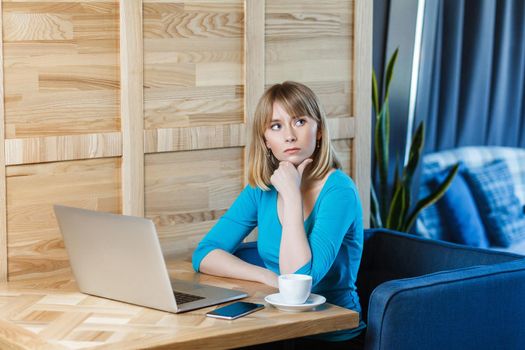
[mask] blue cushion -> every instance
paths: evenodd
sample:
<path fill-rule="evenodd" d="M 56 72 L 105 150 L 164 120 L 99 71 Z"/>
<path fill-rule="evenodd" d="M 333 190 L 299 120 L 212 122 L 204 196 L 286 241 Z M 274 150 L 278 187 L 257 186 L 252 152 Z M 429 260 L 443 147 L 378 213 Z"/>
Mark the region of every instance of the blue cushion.
<path fill-rule="evenodd" d="M 518 199 L 515 194 L 515 188 L 507 165 L 502 161 L 497 161 L 481 167 L 468 169 L 467 173 L 467 178 L 488 232 L 489 239 L 493 245 L 507 247 L 510 245 L 518 242 L 525 238 L 525 217 Z"/>
<path fill-rule="evenodd" d="M 470 168 L 479 167 L 493 162 L 497 160 L 504 160 L 508 166 L 516 191 L 515 193 L 523 207 L 525 204 L 525 149 L 504 147 L 484 146 L 470 146 L 447 150 L 425 155 L 422 160 L 422 166 L 418 199 L 420 199 L 432 192 L 430 181 L 436 172 L 440 172 L 458 162 L 462 162 L 466 167 Z M 445 224 L 441 216 L 438 211 L 437 203 L 423 209 L 418 218 L 416 224 L 417 233 L 425 237 L 437 239 L 443 239 L 446 232 Z"/>
<path fill-rule="evenodd" d="M 446 229 L 444 239 L 457 243 L 475 247 L 480 247 L 485 248 L 489 246 L 487 235 L 475 201 L 466 181 L 462 173 L 463 167 L 461 164 L 460 169 L 451 183 L 448 189 L 443 196 L 437 203 L 438 210 L 443 220 Z M 435 190 L 444 181 L 450 170 L 450 168 L 437 174 L 431 182 Z"/>

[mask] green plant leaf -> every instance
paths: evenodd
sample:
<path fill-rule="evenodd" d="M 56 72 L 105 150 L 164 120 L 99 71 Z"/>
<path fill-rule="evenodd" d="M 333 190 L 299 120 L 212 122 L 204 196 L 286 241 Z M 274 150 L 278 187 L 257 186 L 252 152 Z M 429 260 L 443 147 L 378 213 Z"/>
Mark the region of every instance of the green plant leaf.
<path fill-rule="evenodd" d="M 407 187 L 407 188 L 411 188 L 411 184 L 414 173 L 419 163 L 424 143 L 424 123 L 420 122 L 417 129 L 412 138 L 409 153 L 409 158 L 407 163 L 403 171 L 403 181 Z"/>
<path fill-rule="evenodd" d="M 390 206 L 388 215 L 387 219 L 386 228 L 396 230 L 400 230 L 403 223 L 404 213 L 406 213 L 407 208 L 406 205 L 406 190 L 403 184 L 401 183 L 396 189 Z"/>
<path fill-rule="evenodd" d="M 374 109 L 374 113 L 377 115 L 379 112 L 379 103 L 378 86 L 375 72 L 373 69 L 372 74 L 372 104 Z"/>
<path fill-rule="evenodd" d="M 379 205 L 374 187 L 373 183 L 371 183 L 371 223 L 373 228 L 383 227 L 381 216 L 380 217 Z"/>
<path fill-rule="evenodd" d="M 388 104 L 386 104 L 379 115 L 379 119 L 376 123 L 375 137 L 376 155 L 376 160 L 378 165 L 379 177 L 379 182 L 380 186 L 379 191 L 379 198 L 381 217 L 386 218 L 388 207 L 389 195 L 388 186 L 389 142 L 389 111 Z"/>
<path fill-rule="evenodd" d="M 399 184 L 400 180 L 399 171 L 399 155 L 396 155 L 396 159 L 394 173 L 394 178 L 393 185 L 395 189 Z"/>
<path fill-rule="evenodd" d="M 383 121 L 382 123 L 383 115 L 383 111 L 377 115 L 377 119 L 374 132 L 374 150 L 378 167 L 378 171 L 380 178 L 381 182 L 385 173 L 383 158 L 384 154 L 384 144 L 383 146 L 384 138 L 382 137 L 383 129 Z"/>
<path fill-rule="evenodd" d="M 383 121 L 384 125 L 384 140 L 386 147 L 386 155 L 387 161 L 386 163 L 388 167 L 389 150 L 390 134 L 390 111 L 388 103 L 386 100 L 386 104 L 384 109 L 385 111 L 385 117 Z"/>
<path fill-rule="evenodd" d="M 403 185 L 404 189 L 403 193 L 404 197 L 404 209 L 401 213 L 400 218 L 401 221 L 400 230 L 405 232 L 404 227 L 406 223 L 407 213 L 408 213 L 411 206 L 411 191 L 409 186 Z"/>
<path fill-rule="evenodd" d="M 377 122 L 375 127 L 374 134 L 374 145 L 375 159 L 378 167 L 378 171 L 380 178 L 380 182 L 382 179 L 383 172 L 382 165 L 382 147 L 383 149 L 381 142 L 382 142 L 381 133 L 381 114 L 379 114 L 379 122 Z"/>
<path fill-rule="evenodd" d="M 390 84 L 393 76 L 394 70 L 395 65 L 397 60 L 398 54 L 399 49 L 397 48 L 394 52 L 389 60 L 385 73 L 385 84 L 384 101 L 388 100 L 390 87 Z"/>
<path fill-rule="evenodd" d="M 389 160 L 390 130 L 390 111 L 388 102 L 387 100 L 384 109 L 383 128 L 383 132 L 382 134 L 384 147 L 383 154 L 383 165 L 385 173 L 384 178 L 384 183 L 385 187 L 383 190 L 383 196 L 385 204 L 385 208 L 384 217 L 386 216 L 386 208 L 388 208 L 390 197 L 390 193 L 395 192 L 395 190 L 389 191 L 388 186 L 388 174 L 390 173 L 389 168 Z"/>
<path fill-rule="evenodd" d="M 434 192 L 417 202 L 416 206 L 408 218 L 405 227 L 405 231 L 410 230 L 421 210 L 434 203 L 442 197 L 450 185 L 452 181 L 456 175 L 459 169 L 459 163 L 456 163 L 451 169 L 443 181 Z"/>

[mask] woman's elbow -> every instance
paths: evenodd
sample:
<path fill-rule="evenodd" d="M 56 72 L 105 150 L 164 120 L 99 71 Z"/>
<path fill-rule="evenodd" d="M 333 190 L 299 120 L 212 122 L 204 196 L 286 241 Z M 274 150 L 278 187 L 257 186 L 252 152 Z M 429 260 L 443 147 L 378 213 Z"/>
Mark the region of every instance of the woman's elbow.
<path fill-rule="evenodd" d="M 198 255 L 194 252 L 192 256 L 192 266 L 195 272 L 199 272 L 200 268 L 200 266 L 202 259 L 200 256 L 196 256 Z"/>
<path fill-rule="evenodd" d="M 310 263 L 309 263 L 292 273 L 307 275 L 312 277 L 312 288 L 316 286 L 321 281 L 323 276 L 322 276 L 316 268 Z"/>
<path fill-rule="evenodd" d="M 221 252 L 225 252 L 220 249 L 213 247 L 212 249 L 211 247 L 203 253 L 201 253 L 200 258 L 197 254 L 197 258 L 192 259 L 193 261 L 195 271 L 209 274 L 213 274 L 214 271 L 216 271 L 216 267 L 222 265 L 223 258 Z"/>
<path fill-rule="evenodd" d="M 203 268 L 205 268 L 206 264 L 206 258 L 211 252 L 215 250 L 215 248 L 209 247 L 204 247 L 198 246 L 196 250 L 194 252 L 192 256 L 192 263 L 193 269 L 197 272 L 203 272 Z"/>
<path fill-rule="evenodd" d="M 310 260 L 299 268 L 295 270 L 290 272 L 291 273 L 296 274 L 300 274 L 312 276 L 313 268 L 311 258 Z"/>

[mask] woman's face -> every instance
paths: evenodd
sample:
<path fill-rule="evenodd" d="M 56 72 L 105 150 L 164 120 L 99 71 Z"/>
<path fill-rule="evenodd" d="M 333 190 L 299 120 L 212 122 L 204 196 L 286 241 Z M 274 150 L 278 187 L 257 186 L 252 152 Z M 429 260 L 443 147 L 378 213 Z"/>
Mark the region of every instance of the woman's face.
<path fill-rule="evenodd" d="M 321 132 L 318 128 L 317 122 L 312 118 L 308 116 L 304 116 L 292 118 L 279 103 L 273 103 L 273 110 L 272 119 L 264 134 L 266 145 L 279 161 L 288 161 L 297 166 L 304 160 L 312 156 L 316 148 L 317 141 L 321 136 Z"/>

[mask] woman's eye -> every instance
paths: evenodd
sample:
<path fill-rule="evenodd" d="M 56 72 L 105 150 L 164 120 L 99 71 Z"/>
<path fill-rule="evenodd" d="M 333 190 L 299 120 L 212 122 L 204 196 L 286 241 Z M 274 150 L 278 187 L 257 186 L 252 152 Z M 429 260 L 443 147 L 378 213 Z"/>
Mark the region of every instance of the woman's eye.
<path fill-rule="evenodd" d="M 301 126 L 305 124 L 306 122 L 306 120 L 304 119 L 297 119 L 295 123 L 296 126 Z"/>
<path fill-rule="evenodd" d="M 281 126 L 280 124 L 276 123 L 271 125 L 271 130 L 279 130 Z"/>

